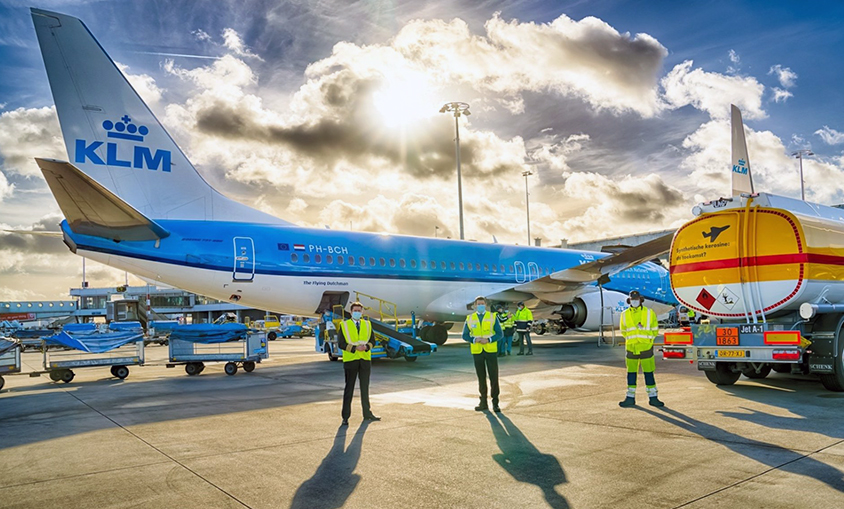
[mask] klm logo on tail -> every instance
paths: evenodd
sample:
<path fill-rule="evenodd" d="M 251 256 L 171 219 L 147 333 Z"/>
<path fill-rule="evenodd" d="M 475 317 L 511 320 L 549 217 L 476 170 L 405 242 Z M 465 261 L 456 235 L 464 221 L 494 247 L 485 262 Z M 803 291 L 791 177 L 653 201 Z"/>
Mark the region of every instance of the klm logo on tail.
<path fill-rule="evenodd" d="M 150 148 L 139 144 L 134 144 L 131 159 L 121 159 L 118 150 L 119 145 L 115 142 L 105 142 L 106 150 L 105 162 L 96 151 L 105 143 L 101 141 L 96 141 L 89 143 L 85 140 L 76 139 L 75 150 L 75 163 L 84 163 L 89 162 L 93 164 L 142 169 L 171 171 L 171 151 L 155 149 L 154 154 Z M 107 133 L 107 138 L 143 143 L 145 136 L 149 133 L 149 129 L 144 125 L 136 126 L 128 115 L 124 115 L 117 123 L 106 119 L 101 125 Z M 128 157 L 125 153 L 121 157 Z M 126 144 L 123 144 L 125 150 Z"/>
<path fill-rule="evenodd" d="M 737 164 L 732 166 L 732 171 L 739 174 L 746 175 L 748 174 L 748 169 L 746 161 L 743 159 L 739 159 Z"/>

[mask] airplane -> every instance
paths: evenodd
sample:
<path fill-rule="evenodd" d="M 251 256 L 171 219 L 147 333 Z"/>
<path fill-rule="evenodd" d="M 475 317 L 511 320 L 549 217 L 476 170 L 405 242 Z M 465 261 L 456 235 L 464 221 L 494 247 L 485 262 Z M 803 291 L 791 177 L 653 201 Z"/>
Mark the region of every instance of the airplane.
<path fill-rule="evenodd" d="M 666 269 L 650 260 L 669 250 L 671 234 L 613 255 L 606 253 L 301 227 L 225 197 L 204 180 L 84 24 L 75 17 L 33 8 L 31 12 L 70 161 L 35 158 L 66 219 L 61 224 L 64 242 L 74 253 L 143 277 L 221 300 L 299 315 L 318 315 L 337 304 L 345 306 L 362 293 L 395 303 L 401 315 L 433 322 L 419 332 L 423 339 L 440 345 L 446 341 L 450 325 L 464 320 L 478 294 L 495 303 L 525 302 L 536 318 L 549 317 L 562 329 L 596 330 L 610 318 L 602 317 L 603 301 L 613 307 L 616 326 L 630 290 L 638 290 L 660 315 L 676 305 Z"/>
<path fill-rule="evenodd" d="M 707 232 L 702 232 L 703 238 L 708 238 L 711 243 L 714 243 L 721 234 L 731 226 L 727 225 L 723 227 L 718 227 L 714 226 Z"/>

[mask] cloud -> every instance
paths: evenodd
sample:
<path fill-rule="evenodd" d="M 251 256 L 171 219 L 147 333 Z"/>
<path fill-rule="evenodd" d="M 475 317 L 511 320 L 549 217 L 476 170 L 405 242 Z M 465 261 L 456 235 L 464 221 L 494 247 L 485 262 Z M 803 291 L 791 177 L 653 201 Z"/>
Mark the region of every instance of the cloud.
<path fill-rule="evenodd" d="M 253 53 L 245 46 L 241 37 L 233 28 L 225 28 L 222 33 L 222 36 L 224 40 L 224 46 L 238 56 L 263 61 L 261 57 Z M 202 34 L 196 36 L 201 39 L 204 36 L 210 39 L 206 33 L 199 31 Z"/>
<path fill-rule="evenodd" d="M 738 74 L 740 70 L 740 65 L 741 61 L 740 57 L 736 51 L 730 48 L 728 55 L 730 61 L 732 65 L 728 66 L 727 71 L 728 74 Z"/>
<path fill-rule="evenodd" d="M 63 141 L 60 137 L 60 131 L 54 106 L 41 108 L 20 108 L 0 114 L 0 157 L 3 161 L 0 167 L 5 175 L 21 175 L 27 177 L 40 177 L 41 174 L 33 158 L 40 157 L 66 159 L 66 153 Z"/>
<path fill-rule="evenodd" d="M 190 32 L 195 36 L 197 40 L 204 42 L 211 41 L 211 36 L 207 33 L 201 29 L 197 29 Z"/>
<path fill-rule="evenodd" d="M 12 196 L 14 189 L 14 184 L 10 184 L 4 173 L 0 173 L 0 203 L 2 203 L 5 198 Z"/>
<path fill-rule="evenodd" d="M 813 133 L 821 137 L 824 142 L 829 145 L 836 145 L 844 143 L 844 133 L 840 132 L 825 125 L 823 128 L 816 131 Z"/>
<path fill-rule="evenodd" d="M 128 72 L 131 67 L 116 61 L 115 63 L 134 89 L 147 104 L 152 106 L 157 105 L 161 99 L 163 91 L 158 87 L 154 78 L 146 74 L 132 74 Z"/>
<path fill-rule="evenodd" d="M 675 66 L 661 81 L 666 101 L 674 108 L 680 108 L 689 105 L 706 112 L 713 118 L 720 119 L 729 117 L 730 104 L 735 104 L 741 109 L 745 118 L 752 119 L 760 119 L 768 116 L 762 109 L 762 95 L 765 87 L 752 77 L 726 76 L 718 73 L 706 72 L 701 69 L 692 69 L 693 61 L 688 60 Z"/>
<path fill-rule="evenodd" d="M 778 103 L 784 102 L 789 98 L 793 97 L 793 94 L 789 91 L 775 87 L 772 88 L 774 102 Z"/>
<path fill-rule="evenodd" d="M 767 75 L 775 75 L 783 88 L 790 88 L 794 86 L 798 77 L 797 74 L 787 67 L 783 67 L 779 64 L 778 64 L 771 67 Z"/>

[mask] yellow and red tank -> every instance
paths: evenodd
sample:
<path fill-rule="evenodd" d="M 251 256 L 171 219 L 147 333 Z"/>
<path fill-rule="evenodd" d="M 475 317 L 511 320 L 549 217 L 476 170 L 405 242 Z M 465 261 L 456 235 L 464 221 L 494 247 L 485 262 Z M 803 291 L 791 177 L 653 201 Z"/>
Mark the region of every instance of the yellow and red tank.
<path fill-rule="evenodd" d="M 672 290 L 680 303 L 703 314 L 728 320 L 751 321 L 795 311 L 803 302 L 844 302 L 844 210 L 764 193 L 747 197 L 738 197 L 704 203 L 695 208 L 697 218 L 687 223 L 676 232 L 670 252 L 670 273 Z"/>

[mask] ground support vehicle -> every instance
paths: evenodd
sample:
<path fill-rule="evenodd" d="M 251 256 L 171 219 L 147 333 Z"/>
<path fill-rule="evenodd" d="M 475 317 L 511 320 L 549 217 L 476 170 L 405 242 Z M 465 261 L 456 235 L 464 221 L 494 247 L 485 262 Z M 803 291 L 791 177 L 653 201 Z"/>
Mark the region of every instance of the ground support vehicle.
<path fill-rule="evenodd" d="M 665 334 L 664 358 L 694 361 L 710 381 L 719 385 L 732 385 L 743 375 L 750 378 L 764 378 L 772 371 L 811 374 L 817 375 L 828 390 L 844 392 L 844 273 L 841 269 L 844 257 L 844 223 L 843 210 L 764 193 L 756 193 L 704 203 L 696 207 L 697 218 L 678 229 L 671 246 L 671 286 L 681 304 L 716 323 L 690 324 L 690 332 L 669 332 Z"/>
<path fill-rule="evenodd" d="M 59 350 L 43 348 L 43 367 L 52 381 L 62 381 L 66 383 L 72 381 L 75 375 L 73 369 L 95 367 L 109 367 L 112 375 L 123 380 L 129 375 L 129 366 L 140 366 L 144 364 L 144 343 L 143 336 L 139 335 L 137 339 L 122 346 L 102 353 L 90 352 L 74 349 Z"/>
<path fill-rule="evenodd" d="M 5 384 L 4 375 L 20 373 L 21 369 L 21 361 L 20 356 L 21 352 L 20 343 L 10 340 L 0 339 L 0 391 Z"/>
<path fill-rule="evenodd" d="M 206 362 L 225 362 L 224 370 L 227 375 L 233 375 L 237 373 L 239 365 L 247 373 L 253 371 L 258 363 L 269 357 L 266 333 L 258 331 L 250 331 L 244 338 L 226 342 L 206 343 L 177 339 L 171 336 L 169 340 L 169 361 L 165 366 L 172 368 L 178 365 L 184 365 L 186 373 L 191 376 L 199 375 L 204 369 Z"/>

